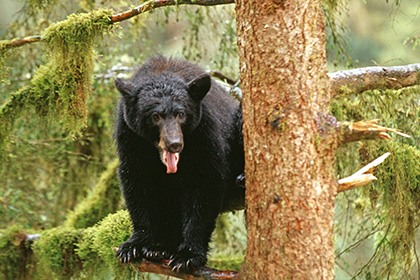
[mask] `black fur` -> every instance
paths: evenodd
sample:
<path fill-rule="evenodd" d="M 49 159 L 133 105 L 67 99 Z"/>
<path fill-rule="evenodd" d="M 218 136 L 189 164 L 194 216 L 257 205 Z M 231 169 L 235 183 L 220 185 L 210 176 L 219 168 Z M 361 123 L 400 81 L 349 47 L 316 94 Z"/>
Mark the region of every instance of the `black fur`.
<path fill-rule="evenodd" d="M 191 270 L 206 264 L 207 258 L 208 244 L 215 225 L 215 220 L 221 212 L 244 206 L 244 188 L 237 186 L 237 176 L 243 173 L 244 164 L 241 126 L 242 122 L 239 103 L 230 96 L 199 67 L 185 61 L 156 56 L 147 62 L 128 80 L 115 79 L 115 85 L 122 95 L 119 105 L 115 134 L 120 162 L 118 173 L 124 196 L 134 227 L 134 231 L 130 239 L 121 245 L 116 255 L 124 262 L 144 259 L 155 260 L 169 259 L 173 269 Z M 163 160 L 162 149 L 173 153 L 180 152 L 176 173 L 168 174 Z"/>

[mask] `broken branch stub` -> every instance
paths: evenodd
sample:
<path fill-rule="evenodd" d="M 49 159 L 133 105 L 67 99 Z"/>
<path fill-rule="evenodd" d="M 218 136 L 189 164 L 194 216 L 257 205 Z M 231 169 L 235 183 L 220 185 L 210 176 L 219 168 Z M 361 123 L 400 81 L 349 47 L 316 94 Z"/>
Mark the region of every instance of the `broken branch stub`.
<path fill-rule="evenodd" d="M 383 162 L 391 153 L 389 152 L 376 159 L 359 170 L 352 175 L 348 177 L 338 180 L 338 187 L 337 191 L 340 192 L 356 188 L 367 184 L 377 179 L 373 174 L 374 168 Z"/>
<path fill-rule="evenodd" d="M 339 122 L 340 144 L 342 144 L 361 140 L 368 139 L 388 139 L 392 138 L 386 132 L 392 132 L 403 137 L 410 138 L 410 136 L 401 132 L 397 129 L 384 127 L 377 124 L 380 120 L 375 118 L 374 120 L 354 122 L 355 123 L 347 122 Z"/>

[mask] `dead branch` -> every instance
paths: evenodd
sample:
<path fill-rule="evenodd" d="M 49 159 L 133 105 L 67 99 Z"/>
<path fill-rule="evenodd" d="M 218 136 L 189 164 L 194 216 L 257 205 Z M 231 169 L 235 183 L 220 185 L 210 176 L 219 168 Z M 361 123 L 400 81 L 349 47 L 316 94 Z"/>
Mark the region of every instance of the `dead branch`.
<path fill-rule="evenodd" d="M 378 89 L 400 89 L 406 87 L 420 84 L 420 64 L 410 64 L 412 65 L 388 67 L 371 67 L 348 70 L 329 73 L 331 84 L 331 93 L 333 97 L 337 97 L 351 94 L 360 93 L 367 90 Z"/>
<path fill-rule="evenodd" d="M 374 168 L 383 162 L 391 153 L 388 152 L 373 161 L 356 172 L 352 175 L 348 177 L 338 180 L 338 192 L 340 192 L 356 188 L 367 184 L 377 179 L 373 174 Z"/>
<path fill-rule="evenodd" d="M 122 21 L 138 15 L 152 10 L 157 8 L 166 6 L 183 5 L 187 4 L 189 5 L 193 5 L 210 6 L 226 4 L 234 3 L 234 0 L 151 0 L 147 2 L 132 9 L 112 16 L 111 19 L 113 23 Z"/>
<path fill-rule="evenodd" d="M 410 138 L 410 136 L 401 132 L 396 129 L 384 127 L 377 124 L 380 120 L 376 118 L 375 120 L 354 122 L 355 123 L 347 122 L 338 122 L 338 128 L 340 135 L 340 144 L 357 141 L 365 139 L 388 139 L 392 138 L 385 132 L 392 132 L 397 134 L 403 137 Z"/>

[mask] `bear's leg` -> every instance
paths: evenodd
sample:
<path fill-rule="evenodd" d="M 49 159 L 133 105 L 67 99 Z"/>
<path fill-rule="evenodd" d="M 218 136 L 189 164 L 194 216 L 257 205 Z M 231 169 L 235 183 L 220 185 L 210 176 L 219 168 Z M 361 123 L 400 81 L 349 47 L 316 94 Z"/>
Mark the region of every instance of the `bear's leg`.
<path fill-rule="evenodd" d="M 136 172 L 126 172 L 122 175 L 122 170 L 130 170 L 123 165 L 121 165 L 119 170 L 121 183 L 126 206 L 130 214 L 134 230 L 130 238 L 125 242 L 121 244 L 116 254 L 117 257 L 120 258 L 123 263 L 128 263 L 137 260 L 148 259 L 154 261 L 158 261 L 169 257 L 168 253 L 160 250 L 159 247 L 153 237 L 152 228 L 150 219 L 151 219 L 149 202 L 148 202 L 140 183 L 147 183 L 138 176 Z M 127 176 L 128 173 L 132 176 Z"/>
<path fill-rule="evenodd" d="M 219 207 L 212 203 L 210 203 L 211 200 L 203 194 L 199 195 L 197 191 L 195 195 L 191 195 L 187 198 L 188 203 L 184 203 L 183 219 L 182 224 L 183 228 L 182 233 L 183 240 L 178 247 L 176 254 L 171 256 L 171 260 L 169 264 L 173 267 L 173 270 L 180 270 L 191 271 L 206 264 L 207 260 L 208 245 L 211 239 L 211 235 L 215 228 L 215 222 L 219 212 Z"/>

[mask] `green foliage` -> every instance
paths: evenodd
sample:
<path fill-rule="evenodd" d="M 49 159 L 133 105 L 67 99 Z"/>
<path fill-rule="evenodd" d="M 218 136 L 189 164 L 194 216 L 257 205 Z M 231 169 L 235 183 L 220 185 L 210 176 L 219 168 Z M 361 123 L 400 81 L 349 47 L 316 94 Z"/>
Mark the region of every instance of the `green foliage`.
<path fill-rule="evenodd" d="M 381 276 L 393 275 L 405 267 L 410 267 L 413 260 L 413 253 L 412 249 L 415 242 L 415 233 L 419 226 L 420 218 L 420 151 L 416 148 L 403 143 L 391 142 L 386 142 L 379 145 L 372 143 L 365 144 L 360 147 L 361 160 L 366 164 L 386 152 L 391 152 L 391 156 L 381 166 L 375 175 L 379 179 L 364 191 L 365 195 L 370 198 L 373 207 L 377 207 L 377 212 L 383 219 L 383 221 L 386 225 L 387 230 L 378 236 L 382 237 L 386 236 L 385 242 L 377 245 L 382 250 L 392 252 L 392 254 L 384 254 L 376 261 L 384 265 L 384 269 L 379 271 Z"/>
<path fill-rule="evenodd" d="M 75 210 L 67 215 L 67 218 L 64 225 L 68 227 L 81 228 L 86 228 L 92 226 L 107 215 L 116 211 L 121 201 L 121 194 L 116 174 L 116 172 L 118 165 L 118 160 L 114 160 L 109 164 L 107 168 L 103 173 L 93 190 L 83 201 L 79 202 Z"/>
<path fill-rule="evenodd" d="M 94 45 L 105 33 L 109 33 L 112 27 L 110 18 L 112 10 L 97 10 L 92 12 L 78 15 L 70 15 L 67 20 L 53 24 L 45 30 L 43 41 L 47 43 L 50 52 L 49 63 L 40 67 L 31 81 L 31 86 L 20 90 L 12 95 L 12 99 L 0 108 L 0 123 L 4 123 L 5 128 L 0 128 L 0 135 L 2 139 L 0 148 L 1 156 L 5 145 L 4 141 L 7 139 L 13 125 L 25 103 L 29 103 L 35 107 L 39 115 L 55 122 L 57 114 L 62 123 L 64 131 L 73 136 L 80 135 L 80 131 L 86 127 L 87 119 L 87 98 L 91 91 L 91 78 L 93 71 Z"/>
<path fill-rule="evenodd" d="M 11 94 L 9 101 L 0 107 L 0 160 L 8 150 L 9 136 L 13 128 L 15 121 L 21 113 L 23 109 L 28 98 L 28 95 L 30 91 L 28 87 L 23 87 L 18 92 Z"/>
<path fill-rule="evenodd" d="M 57 4 L 58 0 L 25 0 L 31 9 L 36 10 L 50 10 L 52 7 L 53 6 Z"/>
<path fill-rule="evenodd" d="M 210 244 L 210 252 L 208 266 L 218 269 L 225 270 L 238 270 L 243 262 L 246 248 L 246 233 L 244 212 L 241 211 L 236 213 L 227 213 L 220 215 L 216 222 L 216 228 L 212 236 L 212 241 Z"/>
<path fill-rule="evenodd" d="M 358 190 L 346 192 L 337 200 L 337 224 L 336 231 L 339 247 L 344 248 L 348 256 L 340 254 L 341 258 L 351 260 L 351 256 L 358 253 L 353 249 L 362 244 L 366 247 L 372 246 L 372 250 L 363 253 L 367 259 L 361 258 L 359 263 L 349 264 L 356 278 L 360 276 L 371 279 L 401 279 L 406 277 L 414 265 L 415 247 L 415 237 L 419 227 L 420 203 L 420 159 L 419 142 L 420 128 L 418 124 L 420 120 L 419 108 L 420 88 L 415 87 L 394 91 L 371 91 L 337 100 L 331 104 L 331 110 L 335 116 L 342 120 L 356 121 L 382 118 L 381 125 L 400 129 L 413 137 L 408 139 L 393 135 L 393 139 L 389 141 L 370 141 L 348 145 L 339 149 L 336 162 L 337 173 L 342 177 L 351 175 L 362 166 L 372 161 L 386 152 L 391 152 L 390 156 L 380 165 L 375 170 L 374 174 L 378 180 Z"/>
<path fill-rule="evenodd" d="M 323 3 L 323 8 L 325 16 L 326 31 L 327 41 L 328 55 L 331 61 L 336 65 L 341 62 L 345 62 L 345 64 L 351 64 L 351 60 L 349 56 L 349 46 L 347 42 L 346 31 L 347 33 L 348 28 L 345 21 L 348 13 L 347 4 L 348 1 L 344 0 L 324 0 Z"/>

